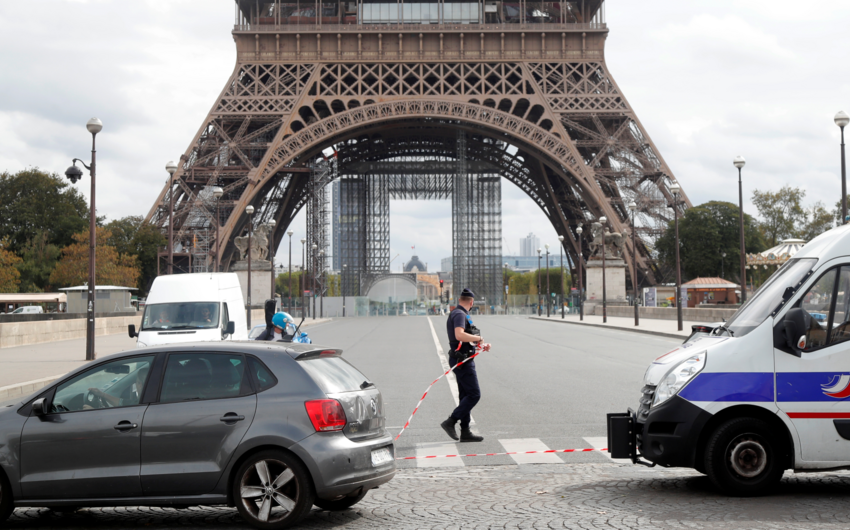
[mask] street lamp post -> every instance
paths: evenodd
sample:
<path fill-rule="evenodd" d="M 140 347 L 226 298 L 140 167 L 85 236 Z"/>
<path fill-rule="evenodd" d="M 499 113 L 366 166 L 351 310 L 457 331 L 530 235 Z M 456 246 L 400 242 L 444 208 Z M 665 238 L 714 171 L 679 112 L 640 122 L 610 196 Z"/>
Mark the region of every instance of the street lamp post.
<path fill-rule="evenodd" d="M 670 187 L 670 191 L 674 194 L 674 202 L 673 206 L 674 212 L 676 260 L 676 291 L 675 298 L 677 309 L 678 330 L 683 331 L 683 313 L 681 291 L 681 273 L 679 243 L 678 222 L 678 198 L 681 188 L 675 180 Z"/>
<path fill-rule="evenodd" d="M 312 287 L 311 293 L 312 299 L 312 317 L 314 321 L 316 317 L 316 299 L 315 295 L 316 285 L 316 270 L 318 265 L 317 262 L 317 255 L 316 250 L 318 249 L 318 245 L 314 243 L 311 247 L 312 251 L 312 257 L 313 257 L 311 265 Z"/>
<path fill-rule="evenodd" d="M 170 174 L 169 181 L 169 214 L 168 237 L 168 255 L 167 274 L 169 275 L 173 274 L 173 236 L 174 214 L 174 197 L 173 176 L 177 169 L 177 165 L 172 160 L 166 163 L 166 171 Z"/>
<path fill-rule="evenodd" d="M 289 314 L 292 315 L 292 250 L 292 237 L 294 233 L 291 229 L 286 233 L 289 237 L 289 259 L 288 274 L 289 278 L 288 293 L 288 305 L 287 305 Z"/>
<path fill-rule="evenodd" d="M 347 264 L 343 264 L 343 270 L 341 282 L 342 286 L 343 307 L 342 316 L 345 317 L 346 315 L 346 298 L 345 283 L 347 268 Z"/>
<path fill-rule="evenodd" d="M 739 183 L 739 221 L 740 243 L 740 264 L 741 292 L 741 305 L 746 301 L 745 269 L 746 263 L 745 244 L 742 185 L 742 169 L 746 163 L 745 159 L 739 155 L 733 161 L 733 165 L 738 169 Z M 673 207 L 677 212 L 678 203 Z M 677 190 L 680 189 L 677 183 L 673 183 L 677 186 Z M 673 194 L 677 195 L 678 191 Z M 678 245 L 677 252 L 678 254 Z M 680 327 L 681 330 L 681 322 Z"/>
<path fill-rule="evenodd" d="M 301 289 L 301 300 L 302 304 L 301 308 L 301 312 L 302 320 L 306 315 L 306 299 L 305 301 L 306 281 L 305 275 L 306 267 L 306 249 L 305 247 L 306 239 L 302 238 L 300 241 L 302 245 L 302 268 L 300 277 Z"/>
<path fill-rule="evenodd" d="M 602 266 L 603 272 L 602 287 L 603 323 L 607 323 L 607 296 L 606 273 L 606 256 L 605 225 L 607 221 L 607 217 L 603 216 L 599 219 L 601 224 L 602 236 Z"/>
<path fill-rule="evenodd" d="M 631 213 L 632 247 L 633 245 L 632 254 L 633 261 L 632 265 L 633 279 L 632 277 L 633 291 L 634 315 L 635 326 L 639 326 L 638 288 L 637 281 L 636 256 L 637 252 L 636 241 L 635 218 L 637 207 L 636 201 L 632 200 L 628 206 Z"/>
<path fill-rule="evenodd" d="M 248 225 L 247 270 L 248 274 L 247 283 L 247 326 L 250 331 L 251 328 L 251 296 L 252 284 L 251 286 L 252 268 L 251 254 L 252 252 L 252 233 L 254 206 L 248 205 L 245 210 L 245 211 L 248 216 Z"/>
<path fill-rule="evenodd" d="M 546 257 L 547 285 L 546 299 L 547 311 L 547 318 L 551 317 L 550 310 L 551 290 L 550 286 L 549 263 L 549 258 L 550 254 L 549 249 L 550 248 L 548 243 L 545 244 L 546 253 Z"/>
<path fill-rule="evenodd" d="M 271 299 L 274 301 L 276 297 L 275 294 L 275 277 L 274 254 L 274 232 L 275 222 L 272 218 L 268 223 L 269 228 L 269 232 L 268 236 L 269 240 L 269 247 L 268 251 L 269 255 L 269 259 L 271 267 L 271 293 L 270 291 Z"/>
<path fill-rule="evenodd" d="M 725 278 L 725 271 L 724 273 L 725 267 L 725 261 L 726 253 L 722 251 L 721 256 L 721 278 Z"/>
<path fill-rule="evenodd" d="M 322 279 L 321 283 L 319 285 L 319 318 L 325 318 L 325 251 L 320 249 L 319 254 L 319 266 L 321 271 Z"/>
<path fill-rule="evenodd" d="M 560 245 L 559 244 L 560 266 L 560 290 L 559 290 L 561 310 L 561 316 L 563 320 L 565 317 L 564 310 L 565 312 L 564 304 L 564 272 L 563 261 L 564 247 L 563 249 L 564 236 L 560 235 L 558 238 Z"/>
<path fill-rule="evenodd" d="M 844 129 L 850 122 L 850 116 L 842 110 L 835 115 L 834 120 L 836 124 L 840 127 L 841 133 L 841 172 L 842 180 L 841 203 L 841 209 L 842 213 L 841 222 L 842 225 L 846 223 L 848 214 L 847 205 L 846 171 L 845 147 L 844 134 Z"/>
<path fill-rule="evenodd" d="M 538 300 L 538 316 L 542 316 L 542 309 L 540 299 L 540 294 L 541 280 L 540 276 L 541 272 L 541 255 L 542 249 L 538 247 L 537 251 L 538 255 L 538 270 L 537 268 L 538 276 L 537 280 Z"/>
<path fill-rule="evenodd" d="M 214 262 L 215 272 L 219 272 L 220 262 L 220 247 L 219 230 L 220 226 L 219 205 L 220 200 L 224 192 L 222 188 L 218 186 L 213 188 L 213 195 L 216 201 L 215 220 L 215 224 L 216 234 L 215 238 L 216 246 L 216 253 Z"/>
<path fill-rule="evenodd" d="M 89 171 L 91 179 L 90 202 L 90 231 L 89 254 L 89 278 L 87 288 L 87 314 L 86 337 L 86 361 L 95 360 L 95 323 L 96 281 L 95 270 L 96 229 L 96 136 L 103 128 L 102 122 L 96 118 L 91 118 L 85 126 L 92 136 L 92 143 L 91 160 L 88 166 L 81 160 L 74 158 L 70 167 L 65 172 L 66 177 L 74 184 L 82 177 L 82 171 L 75 166 L 78 161 Z"/>
<path fill-rule="evenodd" d="M 504 264 L 504 286 L 503 284 L 504 290 L 504 294 L 505 298 L 504 299 L 505 315 L 509 314 L 508 313 L 508 298 L 509 294 L 508 281 L 509 281 L 508 276 L 508 271 L 509 265 L 506 261 Z"/>
<path fill-rule="evenodd" d="M 583 269 L 583 256 L 582 237 L 583 229 L 580 223 L 576 229 L 578 237 L 578 246 L 579 250 L 578 261 L 578 277 L 579 305 L 580 321 L 583 321 Z"/>

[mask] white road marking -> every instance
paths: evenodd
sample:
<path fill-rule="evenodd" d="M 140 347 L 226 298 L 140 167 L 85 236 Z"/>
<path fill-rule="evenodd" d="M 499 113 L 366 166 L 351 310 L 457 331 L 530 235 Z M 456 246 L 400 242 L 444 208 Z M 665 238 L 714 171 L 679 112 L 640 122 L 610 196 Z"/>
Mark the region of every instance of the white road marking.
<path fill-rule="evenodd" d="M 524 439 L 500 439 L 499 441 L 507 452 L 540 451 L 550 450 L 550 448 L 537 438 L 528 438 Z M 556 463 L 560 464 L 565 462 L 560 457 L 552 453 L 547 454 L 509 455 L 517 464 L 547 464 Z"/>
<path fill-rule="evenodd" d="M 598 449 L 607 448 L 607 437 L 584 437 L 583 440 L 592 447 Z M 601 451 L 596 454 L 601 454 L 610 460 L 616 463 L 631 464 L 631 459 L 617 459 L 611 458 L 610 454 L 606 451 Z"/>
<path fill-rule="evenodd" d="M 457 445 L 453 443 L 435 442 L 429 443 L 417 443 L 415 446 L 416 456 L 422 456 L 458 454 Z M 416 460 L 416 464 L 418 468 L 433 467 L 464 467 L 464 461 L 459 457 L 453 458 L 440 458 Z"/>

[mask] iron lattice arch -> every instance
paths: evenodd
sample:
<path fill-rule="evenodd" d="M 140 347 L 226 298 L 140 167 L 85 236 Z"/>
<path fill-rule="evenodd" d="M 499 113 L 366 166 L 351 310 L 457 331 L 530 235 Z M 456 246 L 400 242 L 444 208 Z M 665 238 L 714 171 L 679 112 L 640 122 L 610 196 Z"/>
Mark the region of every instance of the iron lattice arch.
<path fill-rule="evenodd" d="M 654 242 L 672 218 L 671 172 L 608 71 L 601 52 L 607 30 L 585 33 L 582 52 L 569 52 L 572 35 L 563 34 L 560 53 L 546 51 L 553 34 L 527 31 L 522 37 L 523 51 L 512 55 L 503 35 L 500 60 L 448 60 L 452 54 L 423 61 L 357 60 L 344 53 L 306 56 L 300 62 L 282 53 L 261 53 L 263 36 L 237 29 L 238 65 L 182 159 L 173 187 L 164 188 L 147 218 L 164 229 L 173 222 L 177 241 L 193 241 L 192 233 L 211 233 L 218 224 L 222 245 L 210 244 L 208 254 L 198 253 L 197 261 L 210 268 L 217 254 L 225 268 L 234 258 L 233 238 L 246 232 L 245 205 L 255 206 L 254 224 L 276 220 L 275 246 L 298 211 L 314 201 L 312 212 L 324 212 L 326 197 L 316 199 L 317 191 L 342 175 L 358 173 L 353 165 L 381 161 L 457 161 L 458 130 L 464 132 L 469 162 L 486 165 L 492 175 L 506 178 L 525 191 L 565 239 L 565 249 L 573 265 L 581 252 L 587 257 L 587 241 L 579 241 L 575 229 L 604 215 L 610 219 L 613 231 L 628 231 L 630 200 L 637 202 L 637 249 L 626 243 L 626 263 L 636 251 L 639 283 L 652 284 L 665 279 L 665 272 L 655 263 Z M 330 244 L 322 220 L 315 220 L 312 239 L 324 250 Z M 554 60 L 541 60 L 541 52 L 524 51 L 526 44 L 539 36 L 547 55 L 558 55 Z M 217 219 L 208 190 L 216 185 L 224 188 Z M 174 219 L 168 219 L 168 203 L 173 192 L 175 202 Z M 331 164 L 325 160 L 334 149 L 338 154 Z M 311 255 L 307 264 L 318 264 L 318 257 Z M 679 208 L 690 206 L 685 194 Z"/>

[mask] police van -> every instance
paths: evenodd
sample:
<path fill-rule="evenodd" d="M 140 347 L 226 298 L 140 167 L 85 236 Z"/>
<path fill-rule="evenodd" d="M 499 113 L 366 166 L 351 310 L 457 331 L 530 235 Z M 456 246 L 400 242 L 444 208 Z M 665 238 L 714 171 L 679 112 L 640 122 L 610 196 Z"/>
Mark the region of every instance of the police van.
<path fill-rule="evenodd" d="M 778 483 L 787 468 L 799 472 L 850 468 L 850 224 L 833 229 L 812 240 L 770 277 L 734 316 L 707 335 L 697 336 L 656 359 L 646 370 L 638 410 L 608 415 L 608 449 L 613 458 L 630 458 L 633 463 L 692 468 L 707 475 L 720 490 L 733 495 L 755 495 L 766 492 Z"/>

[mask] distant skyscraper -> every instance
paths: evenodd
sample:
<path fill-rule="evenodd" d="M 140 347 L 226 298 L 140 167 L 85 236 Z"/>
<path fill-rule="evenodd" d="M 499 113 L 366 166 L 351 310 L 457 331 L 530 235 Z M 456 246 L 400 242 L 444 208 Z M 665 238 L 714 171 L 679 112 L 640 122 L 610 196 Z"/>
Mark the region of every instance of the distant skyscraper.
<path fill-rule="evenodd" d="M 520 256 L 537 256 L 537 250 L 540 246 L 540 240 L 533 233 L 529 233 L 527 237 L 520 240 Z"/>

